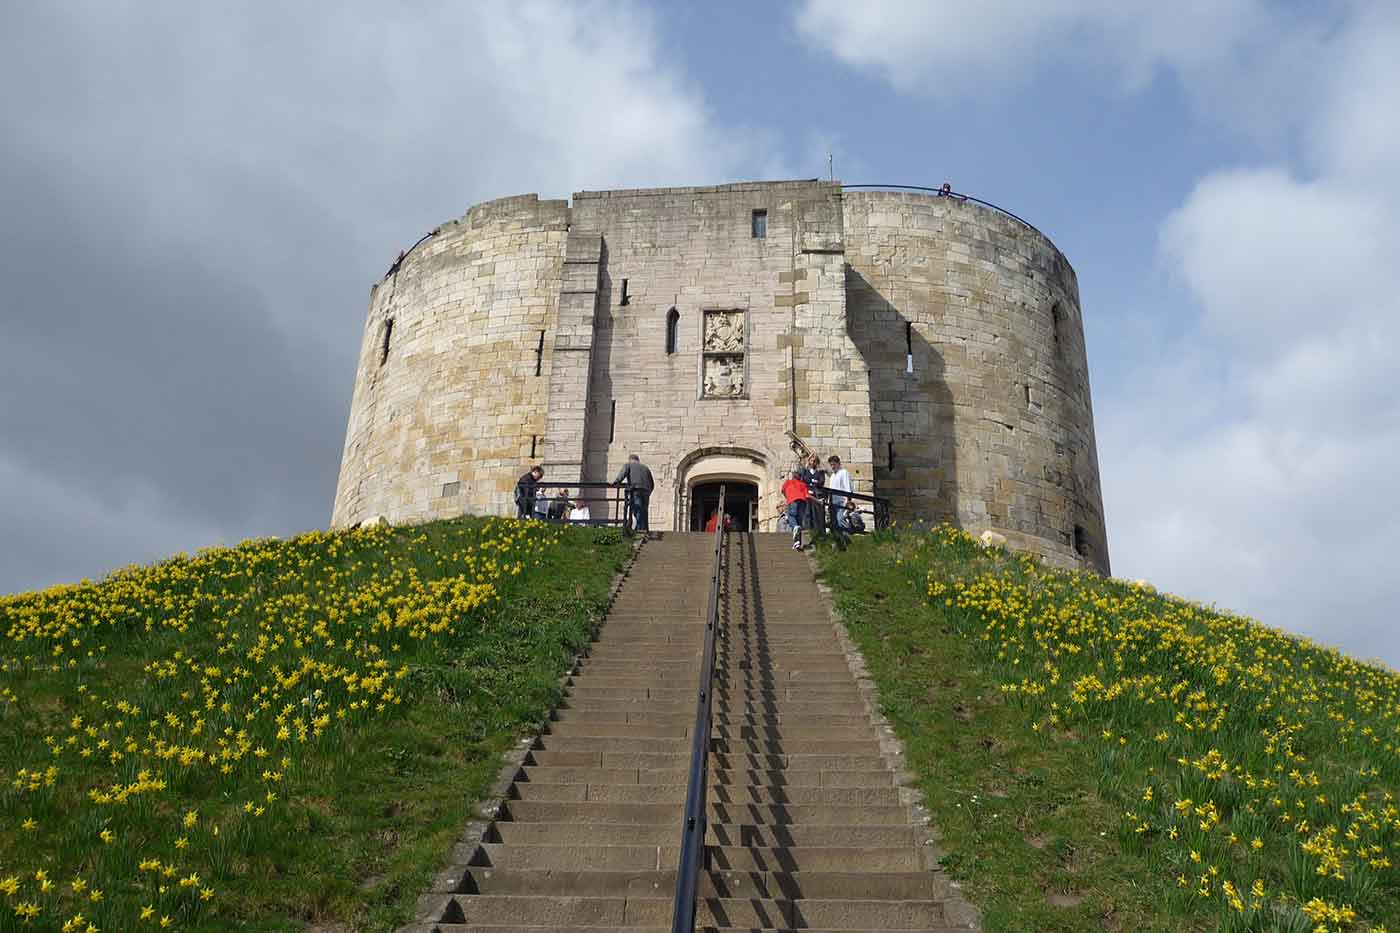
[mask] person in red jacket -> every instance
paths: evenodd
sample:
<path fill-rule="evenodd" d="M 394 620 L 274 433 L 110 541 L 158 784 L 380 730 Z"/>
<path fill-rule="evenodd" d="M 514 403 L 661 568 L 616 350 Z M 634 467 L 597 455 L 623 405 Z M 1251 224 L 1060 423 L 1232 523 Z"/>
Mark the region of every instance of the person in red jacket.
<path fill-rule="evenodd" d="M 809 498 L 808 486 L 802 477 L 801 472 L 794 470 L 780 488 L 787 503 L 789 525 L 792 529 L 794 550 L 802 550 L 802 530 Z"/>

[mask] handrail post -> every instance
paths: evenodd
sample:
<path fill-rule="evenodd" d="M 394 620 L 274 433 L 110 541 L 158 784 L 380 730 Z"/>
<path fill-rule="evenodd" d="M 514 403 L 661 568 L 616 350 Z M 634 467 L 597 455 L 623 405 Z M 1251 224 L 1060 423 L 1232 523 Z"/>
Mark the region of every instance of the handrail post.
<path fill-rule="evenodd" d="M 721 485 L 715 532 L 714 561 L 692 740 L 692 744 L 673 912 L 672 933 L 692 933 L 695 926 L 699 877 L 704 857 L 707 828 L 707 791 L 716 642 L 719 614 L 721 579 L 725 541 L 725 486 Z"/>

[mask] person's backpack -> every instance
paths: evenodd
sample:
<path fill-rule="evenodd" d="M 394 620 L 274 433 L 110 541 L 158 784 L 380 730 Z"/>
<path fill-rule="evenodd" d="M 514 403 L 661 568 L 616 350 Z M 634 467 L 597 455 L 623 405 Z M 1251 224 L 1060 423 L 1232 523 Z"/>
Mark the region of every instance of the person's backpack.
<path fill-rule="evenodd" d="M 859 513 L 852 511 L 847 515 L 847 522 L 848 530 L 854 534 L 864 533 L 866 529 L 863 519 Z"/>

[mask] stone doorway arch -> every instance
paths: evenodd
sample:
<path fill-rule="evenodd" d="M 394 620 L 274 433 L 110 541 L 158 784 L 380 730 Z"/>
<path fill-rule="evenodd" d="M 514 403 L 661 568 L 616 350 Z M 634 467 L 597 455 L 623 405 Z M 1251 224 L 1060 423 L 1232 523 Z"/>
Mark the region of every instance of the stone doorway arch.
<path fill-rule="evenodd" d="M 697 487 L 723 482 L 733 482 L 750 490 L 758 507 L 772 491 L 767 456 L 760 451 L 739 447 L 711 447 L 698 449 L 682 459 L 677 468 L 675 502 L 673 528 L 678 531 L 690 530 L 692 498 Z M 756 524 L 760 528 L 762 516 L 759 512 Z"/>

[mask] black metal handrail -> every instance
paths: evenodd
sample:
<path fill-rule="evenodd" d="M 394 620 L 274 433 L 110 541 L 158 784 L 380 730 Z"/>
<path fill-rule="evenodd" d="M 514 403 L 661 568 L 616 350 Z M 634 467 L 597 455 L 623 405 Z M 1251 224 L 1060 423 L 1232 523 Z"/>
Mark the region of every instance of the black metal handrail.
<path fill-rule="evenodd" d="M 859 493 L 823 486 L 808 487 L 817 494 L 810 507 L 822 508 L 833 512 L 831 519 L 823 523 L 823 527 L 834 527 L 836 506 L 831 501 L 832 496 L 845 497 L 846 503 L 840 508 L 845 508 L 852 512 L 871 515 L 873 530 L 885 530 L 890 524 L 890 498 Z M 862 503 L 869 503 L 869 508 L 857 507 Z"/>
<path fill-rule="evenodd" d="M 626 487 L 612 483 L 595 481 L 579 482 L 553 481 L 542 480 L 535 484 L 535 500 L 531 504 L 530 513 L 532 517 L 538 517 L 534 502 L 543 501 L 552 505 L 557 499 L 552 493 L 541 497 L 540 492 L 551 493 L 555 490 L 579 490 L 579 496 L 565 497 L 564 501 L 572 508 L 576 501 L 590 502 L 590 512 L 593 511 L 591 503 L 599 503 L 604 507 L 599 515 L 594 515 L 586 522 L 572 522 L 566 517 L 555 520 L 567 523 L 631 528 L 630 502 Z"/>
<path fill-rule="evenodd" d="M 947 184 L 937 188 L 924 186 L 889 184 L 842 184 L 842 189 L 894 190 L 899 191 L 903 190 L 933 193 L 937 196 L 975 203 L 991 209 L 1020 223 L 1043 236 L 1046 235 L 1028 221 L 1014 213 L 998 205 L 970 195 L 954 191 Z"/>
<path fill-rule="evenodd" d="M 726 539 L 723 521 L 718 521 L 715 530 L 714 562 L 694 725 L 692 732 L 692 744 L 673 912 L 672 933 L 692 933 L 695 923 L 699 877 L 704 858 L 707 829 L 707 793 L 716 638 L 718 629 L 723 551 Z M 724 515 L 725 486 L 721 485 L 719 493 L 719 515 Z"/>

